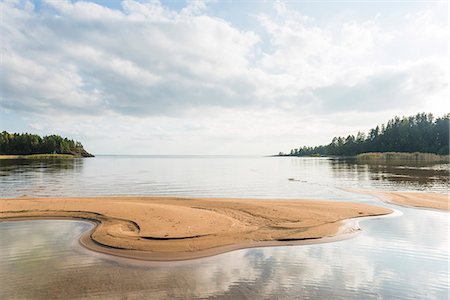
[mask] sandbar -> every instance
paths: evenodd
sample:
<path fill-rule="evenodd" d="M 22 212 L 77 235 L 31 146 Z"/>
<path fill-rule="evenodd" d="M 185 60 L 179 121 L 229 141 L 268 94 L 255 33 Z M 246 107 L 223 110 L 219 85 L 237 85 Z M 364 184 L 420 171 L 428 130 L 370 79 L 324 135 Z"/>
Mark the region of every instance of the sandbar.
<path fill-rule="evenodd" d="M 201 257 L 238 249 L 266 245 L 278 245 L 289 244 L 296 241 L 314 240 L 337 235 L 346 220 L 354 218 L 385 215 L 391 213 L 391 209 L 360 203 L 313 200 L 281 200 L 168 197 L 130 197 L 115 196 L 111 197 L 65 198 L 20 198 L 0 199 L 0 221 L 47 218 L 51 219 L 58 218 L 81 219 L 95 222 L 96 226 L 80 240 L 82 244 L 92 250 L 124 257 L 158 261 L 180 260 Z"/>
<path fill-rule="evenodd" d="M 425 208 L 448 211 L 450 210 L 449 203 L 449 196 L 447 193 L 427 192 L 413 192 L 391 191 L 374 191 L 370 190 L 350 189 L 344 189 L 348 191 L 365 194 L 373 195 L 386 202 L 409 207 Z"/>

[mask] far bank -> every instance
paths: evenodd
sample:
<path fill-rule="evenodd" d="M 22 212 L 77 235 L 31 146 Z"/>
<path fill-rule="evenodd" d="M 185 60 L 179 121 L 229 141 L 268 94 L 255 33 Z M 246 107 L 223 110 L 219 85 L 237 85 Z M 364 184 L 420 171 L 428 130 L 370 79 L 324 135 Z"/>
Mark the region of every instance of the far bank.
<path fill-rule="evenodd" d="M 358 154 L 354 156 L 337 156 L 315 155 L 305 155 L 283 154 L 273 155 L 273 157 L 325 157 L 346 158 L 350 158 L 355 159 L 359 162 L 366 163 L 397 163 L 406 162 L 441 163 L 448 163 L 450 159 L 449 155 L 441 155 L 432 153 L 412 152 L 371 152 L 369 153 L 364 153 Z"/>

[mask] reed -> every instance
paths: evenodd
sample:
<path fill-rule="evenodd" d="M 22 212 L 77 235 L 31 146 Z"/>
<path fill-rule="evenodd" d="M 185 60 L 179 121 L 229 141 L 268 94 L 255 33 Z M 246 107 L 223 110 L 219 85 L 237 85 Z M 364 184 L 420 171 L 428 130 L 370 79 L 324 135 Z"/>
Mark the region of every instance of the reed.
<path fill-rule="evenodd" d="M 363 162 L 431 162 L 436 163 L 443 162 L 441 163 L 449 162 L 449 156 L 445 155 L 440 155 L 432 153 L 426 153 L 416 152 L 412 153 L 402 152 L 384 152 L 382 153 L 376 152 L 372 153 L 363 153 L 356 156 L 357 160 Z"/>
<path fill-rule="evenodd" d="M 78 157 L 70 154 L 33 154 L 31 155 L 0 155 L 0 159 L 71 159 L 76 157 Z"/>

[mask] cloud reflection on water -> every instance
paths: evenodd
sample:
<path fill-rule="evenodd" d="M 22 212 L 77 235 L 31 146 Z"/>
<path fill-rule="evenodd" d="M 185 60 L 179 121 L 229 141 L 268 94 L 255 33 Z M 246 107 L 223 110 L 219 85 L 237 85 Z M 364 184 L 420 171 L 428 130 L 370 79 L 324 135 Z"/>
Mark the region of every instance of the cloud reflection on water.
<path fill-rule="evenodd" d="M 407 299 L 413 297 L 432 299 L 444 299 L 448 292 L 447 280 L 448 228 L 447 213 L 402 208 L 404 216 L 362 221 L 363 232 L 354 239 L 331 243 L 305 246 L 260 248 L 236 251 L 212 257 L 175 264 L 130 264 L 96 255 L 73 244 L 73 238 L 90 227 L 87 223 L 70 221 L 38 221 L 1 223 L 0 229 L 2 241 L 0 265 L 0 279 L 3 284 L 1 298 L 22 297 L 45 298 L 63 294 L 69 297 L 79 297 L 83 296 L 117 298 L 125 296 L 131 299 L 149 296 L 156 298 L 202 298 L 206 297 L 223 298 L 341 298 L 390 298 Z"/>

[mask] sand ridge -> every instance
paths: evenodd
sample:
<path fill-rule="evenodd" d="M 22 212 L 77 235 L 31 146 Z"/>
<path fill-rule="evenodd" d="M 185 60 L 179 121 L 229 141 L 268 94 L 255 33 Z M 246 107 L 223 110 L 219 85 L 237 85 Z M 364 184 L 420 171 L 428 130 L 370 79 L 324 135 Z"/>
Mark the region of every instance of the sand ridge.
<path fill-rule="evenodd" d="M 198 256 L 198 253 L 223 252 L 227 249 L 242 248 L 270 242 L 285 243 L 302 240 L 315 239 L 336 235 L 344 220 L 351 218 L 389 214 L 391 209 L 364 204 L 345 202 L 310 200 L 223 199 L 169 197 L 92 197 L 88 198 L 26 198 L 0 199 L 0 220 L 8 220 L 26 218 L 71 218 L 95 221 L 97 225 L 82 241 L 85 246 L 94 250 L 129 257 L 137 257 L 150 260 L 173 260 Z"/>
<path fill-rule="evenodd" d="M 346 191 L 364 194 L 372 195 L 377 197 L 384 201 L 395 204 L 405 206 L 409 206 L 421 208 L 428 208 L 440 210 L 449 211 L 450 209 L 450 199 L 448 194 L 441 193 L 427 192 L 412 192 L 390 191 L 374 191 L 370 190 L 350 189 L 345 189 Z"/>

